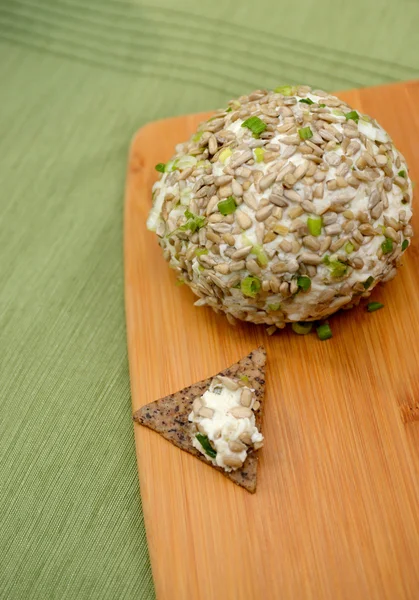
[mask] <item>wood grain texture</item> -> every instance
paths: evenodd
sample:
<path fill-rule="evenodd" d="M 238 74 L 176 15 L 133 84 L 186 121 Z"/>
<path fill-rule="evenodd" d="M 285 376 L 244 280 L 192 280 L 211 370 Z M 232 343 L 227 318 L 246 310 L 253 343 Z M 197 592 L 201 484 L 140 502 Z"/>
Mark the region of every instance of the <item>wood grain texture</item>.
<path fill-rule="evenodd" d="M 414 421 L 419 395 L 419 296 L 418 243 L 415 238 L 399 275 L 390 283 L 374 291 L 373 300 L 383 301 L 386 309 L 369 315 L 362 306 L 332 317 L 333 339 L 322 344 L 314 335 L 300 337 L 286 330 L 270 338 L 262 326 L 242 324 L 233 329 L 224 317 L 193 305 L 194 297 L 187 287 L 175 287 L 175 278 L 163 258 L 154 234 L 146 231 L 145 223 L 150 204 L 150 188 L 156 177 L 153 165 L 170 157 L 177 142 L 186 138 L 205 115 L 192 115 L 149 124 L 138 132 L 131 149 L 126 196 L 125 229 L 125 282 L 128 341 L 133 409 L 220 371 L 263 342 L 268 353 L 264 432 L 267 442 L 261 453 L 257 492 L 253 497 L 201 462 L 174 447 L 156 433 L 134 425 L 144 514 L 158 600 L 254 600 L 262 598 L 303 599 L 415 599 L 419 588 L 419 451 L 419 423 Z M 374 116 L 389 131 L 407 159 L 414 180 L 419 178 L 419 82 L 340 93 L 348 103 Z M 412 224 L 418 229 L 419 211 Z"/>

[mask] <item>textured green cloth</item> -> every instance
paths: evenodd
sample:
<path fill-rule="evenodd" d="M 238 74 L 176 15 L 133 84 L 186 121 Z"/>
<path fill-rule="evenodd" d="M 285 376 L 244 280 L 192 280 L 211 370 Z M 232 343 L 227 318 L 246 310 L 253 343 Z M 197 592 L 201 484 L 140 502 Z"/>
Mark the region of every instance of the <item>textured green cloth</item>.
<path fill-rule="evenodd" d="M 154 596 L 139 495 L 131 415 L 123 304 L 122 211 L 127 152 L 132 134 L 146 122 L 166 116 L 223 106 L 228 98 L 257 87 L 302 82 L 333 90 L 417 77 L 419 73 L 419 2 L 407 1 L 271 0 L 212 0 L 208 2 L 159 0 L 159 6 L 116 0 L 4 0 L 0 4 L 0 153 L 1 159 L 0 274 L 0 600 L 53 599 L 148 599 Z"/>

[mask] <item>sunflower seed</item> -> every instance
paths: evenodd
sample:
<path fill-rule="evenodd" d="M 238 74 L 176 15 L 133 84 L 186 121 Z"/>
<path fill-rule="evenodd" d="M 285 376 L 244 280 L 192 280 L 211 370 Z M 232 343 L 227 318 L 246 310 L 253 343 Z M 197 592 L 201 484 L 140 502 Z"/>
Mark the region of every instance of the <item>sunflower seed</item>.
<path fill-rule="evenodd" d="M 338 235 L 341 231 L 341 225 L 337 223 L 333 224 L 332 224 L 325 227 L 325 231 L 327 235 L 333 236 L 334 235 Z"/>
<path fill-rule="evenodd" d="M 239 389 L 239 386 L 237 382 L 226 376 L 217 375 L 217 378 L 220 382 L 223 385 L 228 389 L 232 391 L 235 391 Z"/>
<path fill-rule="evenodd" d="M 241 228 L 245 230 L 250 228 L 252 225 L 252 221 L 248 215 L 241 210 L 237 210 L 235 214 L 236 214 L 236 218 L 237 222 Z"/>
<path fill-rule="evenodd" d="M 237 406 L 229 410 L 229 413 L 236 418 L 250 418 L 253 414 L 251 409 L 249 407 L 241 406 Z"/>
<path fill-rule="evenodd" d="M 285 252 L 290 252 L 292 248 L 292 244 L 287 240 L 285 239 L 281 241 L 279 245 L 281 249 Z"/>
<path fill-rule="evenodd" d="M 230 263 L 230 271 L 234 272 L 243 270 L 245 267 L 245 261 L 243 260 L 238 260 L 240 261 Z"/>
<path fill-rule="evenodd" d="M 232 183 L 232 192 L 233 194 L 236 198 L 239 197 L 243 196 L 243 189 L 239 182 L 235 180 L 233 180 Z"/>
<path fill-rule="evenodd" d="M 273 209 L 273 205 L 269 205 L 259 209 L 255 214 L 255 217 L 257 221 L 261 222 L 267 219 L 271 214 Z"/>
<path fill-rule="evenodd" d="M 205 406 L 203 406 L 199 409 L 198 414 L 199 416 L 203 418 L 205 418 L 212 419 L 214 415 L 214 411 L 210 408 Z"/>
<path fill-rule="evenodd" d="M 371 211 L 371 217 L 374 219 L 378 219 L 382 213 L 383 209 L 383 205 L 382 202 L 379 202 Z"/>
<path fill-rule="evenodd" d="M 253 154 L 251 150 L 248 150 L 243 152 L 237 156 L 233 155 L 234 159 L 233 158 L 230 160 L 230 164 L 229 166 L 233 169 L 234 169 L 240 166 L 253 158 Z"/>
<path fill-rule="evenodd" d="M 268 188 L 275 182 L 277 175 L 276 173 L 271 173 L 267 175 L 266 175 L 260 179 L 259 183 L 259 187 L 260 191 L 264 191 Z"/>
<path fill-rule="evenodd" d="M 246 388 L 244 388 L 241 393 L 240 399 L 240 403 L 241 405 L 246 407 L 250 407 L 252 400 L 252 393 L 250 389 Z"/>
<path fill-rule="evenodd" d="M 231 258 L 234 260 L 239 260 L 248 256 L 252 250 L 252 246 L 250 245 L 245 247 L 244 247 L 234 252 Z"/>
<path fill-rule="evenodd" d="M 230 175 L 223 175 L 214 178 L 214 182 L 217 187 L 221 187 L 224 186 L 232 181 L 233 177 Z"/>
<path fill-rule="evenodd" d="M 246 267 L 249 272 L 255 275 L 259 275 L 261 274 L 261 270 L 258 264 L 254 259 L 251 258 L 246 261 Z"/>
<path fill-rule="evenodd" d="M 299 260 L 304 263 L 308 265 L 317 265 L 321 263 L 322 259 L 319 255 L 311 253 L 305 252 L 304 252 L 299 256 Z"/>

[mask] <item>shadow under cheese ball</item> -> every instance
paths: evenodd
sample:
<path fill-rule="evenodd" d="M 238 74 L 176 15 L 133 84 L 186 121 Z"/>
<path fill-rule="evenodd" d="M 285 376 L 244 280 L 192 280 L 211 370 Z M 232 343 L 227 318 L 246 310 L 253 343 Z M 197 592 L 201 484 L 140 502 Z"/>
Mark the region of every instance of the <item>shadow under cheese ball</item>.
<path fill-rule="evenodd" d="M 232 324 L 237 319 L 284 328 L 286 322 L 309 321 L 327 317 L 341 308 L 350 308 L 369 295 L 377 283 L 392 279 L 412 235 L 411 220 L 412 187 L 405 160 L 383 128 L 373 119 L 358 112 L 336 97 L 307 86 L 285 86 L 272 91 L 260 90 L 234 100 L 201 125 L 190 140 L 177 146 L 176 153 L 168 163 L 156 165 L 161 174 L 153 189 L 153 205 L 147 224 L 157 235 L 166 260 L 198 297 L 197 306 L 207 305 L 224 312 Z"/>

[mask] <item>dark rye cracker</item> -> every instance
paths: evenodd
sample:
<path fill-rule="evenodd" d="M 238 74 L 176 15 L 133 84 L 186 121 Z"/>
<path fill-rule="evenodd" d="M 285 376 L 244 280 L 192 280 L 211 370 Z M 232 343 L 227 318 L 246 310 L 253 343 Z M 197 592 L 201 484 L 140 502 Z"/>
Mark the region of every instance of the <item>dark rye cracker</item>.
<path fill-rule="evenodd" d="M 157 432 L 173 444 L 183 450 L 188 452 L 217 470 L 236 484 L 244 488 L 251 493 L 256 492 L 258 456 L 254 450 L 250 451 L 242 467 L 227 473 L 223 468 L 212 465 L 192 444 L 192 436 L 191 432 L 192 424 L 188 421 L 188 417 L 192 410 L 193 401 L 196 396 L 200 396 L 208 389 L 213 378 L 218 375 L 227 376 L 233 378 L 247 377 L 246 386 L 254 389 L 256 398 L 260 403 L 260 407 L 255 413 L 256 426 L 261 432 L 264 402 L 266 350 L 261 346 L 230 367 L 208 378 L 172 394 L 150 403 L 142 407 L 134 413 L 133 417 L 135 421 Z"/>

